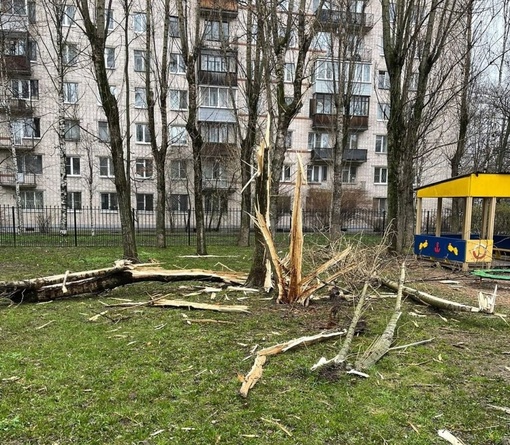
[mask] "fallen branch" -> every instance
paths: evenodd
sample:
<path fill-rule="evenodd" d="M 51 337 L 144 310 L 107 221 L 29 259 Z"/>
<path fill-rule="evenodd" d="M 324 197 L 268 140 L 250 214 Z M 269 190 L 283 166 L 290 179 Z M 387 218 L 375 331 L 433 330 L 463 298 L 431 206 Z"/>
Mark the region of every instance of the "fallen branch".
<path fill-rule="evenodd" d="M 435 338 L 431 338 L 429 339 L 428 339 L 404 345 L 392 347 L 389 348 L 389 351 L 393 351 L 397 350 L 406 349 L 409 347 L 411 347 L 429 343 L 433 341 L 434 339 Z"/>
<path fill-rule="evenodd" d="M 247 397 L 249 391 L 257 382 L 261 378 L 263 370 L 263 366 L 268 358 L 264 355 L 257 355 L 253 366 L 249 373 L 244 377 L 244 380 L 240 390 L 240 395 L 245 398 Z"/>
<path fill-rule="evenodd" d="M 510 408 L 506 407 L 497 406 L 495 405 L 490 405 L 489 403 L 488 407 L 490 407 L 490 408 L 505 412 L 506 414 L 510 414 Z"/>
<path fill-rule="evenodd" d="M 425 292 L 417 290 L 407 286 L 403 286 L 403 292 L 417 302 L 434 307 L 447 310 L 470 312 L 481 312 L 480 308 L 460 303 L 455 302 L 434 296 Z M 389 279 L 380 277 L 380 280 L 383 285 L 394 290 L 398 290 L 398 283 Z"/>
<path fill-rule="evenodd" d="M 401 272 L 398 285 L 398 289 L 394 312 L 388 323 L 386 328 L 382 335 L 375 341 L 355 363 L 355 369 L 358 371 L 364 370 L 369 368 L 379 361 L 388 351 L 393 341 L 394 333 L 399 319 L 401 315 L 401 304 L 403 289 L 405 278 L 405 261 L 401 267 Z"/>
<path fill-rule="evenodd" d="M 345 335 L 346 331 L 342 330 L 337 332 L 327 332 L 321 333 L 311 336 L 306 336 L 291 340 L 287 342 L 278 344 L 261 350 L 256 355 L 266 355 L 266 356 L 279 354 L 295 348 L 299 346 L 307 346 L 321 341 L 336 338 Z"/>
<path fill-rule="evenodd" d="M 147 306 L 160 307 L 183 308 L 201 310 L 209 310 L 219 312 L 249 313 L 248 306 L 242 305 L 225 305 L 205 303 L 193 302 L 185 300 L 172 300 L 162 297 L 155 300 L 151 300 L 146 302 L 128 302 L 109 305 L 107 307 L 134 307 Z"/>
<path fill-rule="evenodd" d="M 207 319 L 191 319 L 187 318 L 183 320 L 183 321 L 187 323 L 211 323 L 224 324 L 228 324 L 232 325 L 236 323 L 235 322 L 223 320 Z"/>
<path fill-rule="evenodd" d="M 465 443 L 456 437 L 451 433 L 447 430 L 439 430 L 438 433 L 439 437 L 443 438 L 451 444 L 454 445 L 465 445 Z"/>

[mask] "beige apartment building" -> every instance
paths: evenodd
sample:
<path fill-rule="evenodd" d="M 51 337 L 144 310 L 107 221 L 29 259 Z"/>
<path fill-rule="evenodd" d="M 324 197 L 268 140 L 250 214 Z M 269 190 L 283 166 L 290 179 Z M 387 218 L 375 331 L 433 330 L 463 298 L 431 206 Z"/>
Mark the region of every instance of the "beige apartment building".
<path fill-rule="evenodd" d="M 63 33 L 62 60 L 64 65 L 63 92 L 59 95 L 58 62 L 55 39 L 55 23 L 42 2 L 21 0 L 2 1 L 1 21 L 3 45 L 0 122 L 0 205 L 15 206 L 18 201 L 24 210 L 61 205 L 61 170 L 59 138 L 59 113 L 65 112 L 65 145 L 68 209 L 100 208 L 104 213 L 115 213 L 117 208 L 112 162 L 108 148 L 108 129 L 78 11 L 72 1 L 64 8 L 61 24 Z M 301 112 L 293 119 L 288 136 L 288 150 L 281 180 L 281 194 L 290 196 L 299 153 L 304 162 L 308 179 L 303 204 L 306 209 L 317 205 L 316 197 L 332 189 L 332 141 L 333 99 L 337 63 L 327 48 L 339 26 L 349 27 L 356 35 L 357 45 L 348 62 L 354 70 L 349 147 L 345 152 L 342 178 L 344 190 L 351 189 L 360 196 L 360 204 L 378 210 L 385 209 L 387 192 L 386 127 L 389 104 L 387 92 L 388 82 L 382 48 L 382 30 L 380 1 L 349 1 L 345 8 L 310 6 L 310 20 L 315 17 L 321 26 L 308 55 L 309 72 Z M 244 88 L 246 77 L 243 63 L 246 47 L 245 8 L 234 0 L 196 0 L 196 20 L 188 20 L 186 30 L 198 22 L 202 39 L 196 69 L 200 85 L 198 117 L 204 142 L 203 175 L 206 212 L 219 208 L 239 209 L 241 188 L 236 125 L 244 116 Z M 114 0 L 107 18 L 108 38 L 105 55 L 111 88 L 118 100 L 125 131 L 128 124 L 131 132 L 129 151 L 133 209 L 141 213 L 155 212 L 155 171 L 150 144 L 151 137 L 161 137 L 149 133 L 145 86 L 145 38 L 146 22 L 145 3 L 134 4 L 127 20 L 121 4 Z M 167 163 L 167 200 L 170 212 L 187 212 L 194 204 L 191 147 L 185 127 L 188 105 L 188 92 L 180 41 L 177 10 L 170 19 L 171 47 L 169 60 L 170 82 L 168 105 L 170 144 Z M 439 154 L 437 160 L 427 159 L 430 173 L 421 173 L 425 183 L 447 177 L 446 161 Z M 290 92 L 297 49 L 289 45 L 285 74 Z M 156 30 L 156 55 L 161 44 Z M 126 92 L 129 98 L 129 111 L 126 107 Z M 261 104 L 261 117 L 266 112 Z"/>

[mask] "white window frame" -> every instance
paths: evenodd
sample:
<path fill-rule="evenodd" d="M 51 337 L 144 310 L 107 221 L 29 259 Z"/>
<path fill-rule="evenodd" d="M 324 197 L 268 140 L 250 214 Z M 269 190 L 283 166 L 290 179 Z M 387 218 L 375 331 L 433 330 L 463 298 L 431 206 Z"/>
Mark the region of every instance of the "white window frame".
<path fill-rule="evenodd" d="M 176 160 L 171 160 L 170 165 L 170 178 L 174 180 L 186 180 L 187 178 L 187 161 L 183 159 L 174 159 Z"/>
<path fill-rule="evenodd" d="M 136 207 L 137 211 L 142 212 L 150 212 L 150 213 L 154 212 L 154 194 L 150 193 L 136 193 Z M 150 202 L 150 205 L 148 205 L 148 202 Z"/>
<path fill-rule="evenodd" d="M 66 141 L 75 142 L 79 141 L 81 132 L 80 129 L 80 121 L 75 119 L 66 119 L 65 122 L 65 131 L 64 136 Z"/>
<path fill-rule="evenodd" d="M 80 211 L 83 209 L 82 192 L 80 191 L 69 191 L 67 195 L 67 210 L 70 211 L 77 210 L 75 211 Z M 79 197 L 79 200 L 76 198 Z"/>
<path fill-rule="evenodd" d="M 169 58 L 170 60 L 169 68 L 169 72 L 175 74 L 185 74 L 186 70 L 186 68 L 182 54 L 178 53 L 171 53 Z"/>
<path fill-rule="evenodd" d="M 374 167 L 374 184 L 379 185 L 387 185 L 388 183 L 388 171 L 387 167 Z"/>
<path fill-rule="evenodd" d="M 39 100 L 39 81 L 35 79 L 11 79 L 11 85 L 13 97 L 18 99 L 25 100 Z"/>
<path fill-rule="evenodd" d="M 135 126 L 135 139 L 136 143 L 141 144 L 150 144 L 151 140 L 150 132 L 148 123 L 136 123 Z"/>
<path fill-rule="evenodd" d="M 200 87 L 201 99 L 201 107 L 208 107 L 226 109 L 232 109 L 233 107 L 232 94 L 235 95 L 235 91 L 232 93 L 229 87 L 205 86 Z"/>
<path fill-rule="evenodd" d="M 283 182 L 289 182 L 291 181 L 292 165 L 290 164 L 284 164 L 282 168 L 281 176 L 280 181 Z"/>
<path fill-rule="evenodd" d="M 389 119 L 390 113 L 390 104 L 388 103 L 378 103 L 377 110 L 377 120 L 380 121 L 386 121 Z"/>
<path fill-rule="evenodd" d="M 142 87 L 135 87 L 134 89 L 134 93 L 135 97 L 134 104 L 135 108 L 140 109 L 146 109 L 147 105 L 146 88 Z"/>
<path fill-rule="evenodd" d="M 105 47 L 105 55 L 104 53 L 105 59 L 105 65 L 106 69 L 115 69 L 116 67 L 115 47 Z"/>
<path fill-rule="evenodd" d="M 146 13 L 141 12 L 137 12 L 133 14 L 133 31 L 136 33 L 145 33 L 146 31 L 147 20 Z"/>
<path fill-rule="evenodd" d="M 154 174 L 154 164 L 152 158 L 137 158 L 135 162 L 135 176 L 138 178 L 149 179 L 153 178 Z"/>
<path fill-rule="evenodd" d="M 309 164 L 307 167 L 307 179 L 309 183 L 321 183 L 327 181 L 328 175 L 328 166 L 323 164 Z"/>
<path fill-rule="evenodd" d="M 105 213 L 112 212 L 117 212 L 119 207 L 118 206 L 118 197 L 117 193 L 113 192 L 101 192 L 100 195 L 101 207 L 101 211 Z M 108 201 L 107 205 L 107 209 L 103 206 L 104 202 L 103 198 L 106 197 Z"/>
<path fill-rule="evenodd" d="M 175 212 L 188 212 L 190 203 L 189 202 L 189 195 L 185 194 L 170 194 L 170 211 Z"/>
<path fill-rule="evenodd" d="M 67 176 L 73 176 L 77 177 L 81 176 L 81 161 L 80 157 L 76 156 L 66 156 L 66 172 Z"/>
<path fill-rule="evenodd" d="M 376 135 L 375 138 L 375 153 L 384 154 L 388 153 L 387 152 L 387 135 Z"/>
<path fill-rule="evenodd" d="M 357 170 L 357 166 L 351 165 L 347 165 L 349 166 L 344 166 L 342 169 L 342 178 L 341 176 L 342 183 L 347 184 L 351 184 L 356 183 Z"/>
<path fill-rule="evenodd" d="M 74 5 L 65 5 L 64 7 L 62 19 L 62 26 L 70 27 L 72 26 L 76 26 L 75 20 L 76 18 L 76 6 Z"/>
<path fill-rule="evenodd" d="M 110 31 L 114 30 L 115 26 L 114 15 L 114 10 L 112 9 L 105 9 L 105 30 Z"/>
<path fill-rule="evenodd" d="M 378 73 L 378 80 L 377 85 L 378 89 L 382 89 L 386 90 L 390 88 L 390 81 L 389 74 L 387 71 L 379 70 Z"/>
<path fill-rule="evenodd" d="M 78 83 L 76 82 L 64 82 L 63 86 L 64 94 L 64 103 L 70 104 L 74 104 L 78 102 Z"/>
<path fill-rule="evenodd" d="M 225 20 L 205 20 L 204 29 L 204 39 L 211 41 L 221 41 L 228 40 L 230 28 L 229 22 Z"/>
<path fill-rule="evenodd" d="M 98 138 L 101 142 L 108 143 L 110 142 L 110 137 L 108 123 L 107 121 L 98 121 Z"/>
<path fill-rule="evenodd" d="M 134 71 L 137 72 L 145 72 L 146 66 L 146 51 L 142 50 L 134 50 L 133 54 L 134 60 Z"/>
<path fill-rule="evenodd" d="M 284 81 L 290 83 L 294 81 L 295 75 L 295 63 L 285 63 L 284 68 Z"/>
<path fill-rule="evenodd" d="M 188 144 L 186 127 L 183 125 L 170 125 L 170 145 L 175 146 L 187 146 Z"/>
<path fill-rule="evenodd" d="M 111 157 L 99 157 L 99 177 L 102 178 L 113 178 L 114 176 L 114 170 L 113 161 Z"/>
<path fill-rule="evenodd" d="M 66 43 L 63 45 L 62 52 L 62 60 L 65 66 L 76 66 L 78 62 L 78 45 L 74 43 Z"/>
<path fill-rule="evenodd" d="M 21 190 L 20 193 L 21 205 L 22 209 L 42 209 L 44 206 L 44 198 L 43 191 L 33 190 Z"/>
<path fill-rule="evenodd" d="M 188 106 L 188 90 L 170 89 L 169 93 L 170 103 L 170 109 L 178 111 L 183 110 L 187 110 Z"/>

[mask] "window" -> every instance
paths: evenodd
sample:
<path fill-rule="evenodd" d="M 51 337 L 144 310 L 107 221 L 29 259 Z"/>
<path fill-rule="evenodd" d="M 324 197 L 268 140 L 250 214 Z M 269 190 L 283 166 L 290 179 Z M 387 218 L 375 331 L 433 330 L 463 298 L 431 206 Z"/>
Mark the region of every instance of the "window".
<path fill-rule="evenodd" d="M 30 155 L 26 155 L 18 156 L 18 173 L 23 173 L 42 174 L 43 170 L 42 161 L 42 155 Z"/>
<path fill-rule="evenodd" d="M 139 124 L 135 124 L 135 128 L 136 142 L 139 143 L 150 143 L 151 139 L 150 132 L 148 124 L 142 123 L 137 123 Z"/>
<path fill-rule="evenodd" d="M 180 36 L 179 22 L 178 17 L 173 16 L 169 16 L 169 35 L 170 37 L 179 38 Z"/>
<path fill-rule="evenodd" d="M 307 178 L 308 182 L 323 182 L 327 180 L 327 166 L 325 165 L 308 165 L 307 170 Z"/>
<path fill-rule="evenodd" d="M 397 9 L 396 6 L 396 2 L 393 1 L 389 3 L 389 19 L 390 23 L 394 23 L 396 19 L 396 13 Z"/>
<path fill-rule="evenodd" d="M 284 164 L 282 170 L 281 179 L 279 179 L 283 182 L 290 182 L 291 178 L 291 165 L 289 164 Z"/>
<path fill-rule="evenodd" d="M 99 121 L 98 124 L 98 137 L 101 142 L 110 142 L 110 138 L 108 124 L 106 121 Z"/>
<path fill-rule="evenodd" d="M 332 146 L 329 133 L 319 133 L 311 132 L 308 136 L 308 149 L 311 150 L 321 148 L 329 148 Z"/>
<path fill-rule="evenodd" d="M 376 135 L 375 144 L 375 152 L 378 153 L 387 153 L 387 136 L 385 135 Z"/>
<path fill-rule="evenodd" d="M 100 157 L 99 160 L 99 176 L 102 177 L 114 177 L 114 171 L 113 162 L 112 158 L 108 157 Z"/>
<path fill-rule="evenodd" d="M 146 55 L 145 51 L 141 50 L 134 50 L 134 70 L 137 72 L 144 72 L 145 70 L 145 65 Z"/>
<path fill-rule="evenodd" d="M 389 119 L 390 111 L 390 104 L 388 103 L 378 103 L 377 114 L 377 120 L 387 120 Z"/>
<path fill-rule="evenodd" d="M 171 53 L 170 56 L 169 67 L 169 71 L 172 73 L 181 74 L 185 73 L 186 69 L 185 65 L 184 60 L 181 54 L 175 53 Z"/>
<path fill-rule="evenodd" d="M 373 198 L 373 207 L 374 211 L 382 212 L 387 210 L 387 198 Z"/>
<path fill-rule="evenodd" d="M 39 98 L 39 85 L 38 80 L 26 79 L 13 79 L 11 84 L 12 88 L 12 94 L 14 98 L 22 99 L 26 100 L 37 99 Z"/>
<path fill-rule="evenodd" d="M 212 161 L 203 161 L 203 169 L 202 173 L 203 175 L 203 179 L 208 180 L 219 180 L 224 179 L 225 173 L 224 167 L 220 161 L 216 160 Z"/>
<path fill-rule="evenodd" d="M 311 44 L 311 49 L 318 51 L 330 52 L 332 48 L 332 37 L 331 33 L 319 31 L 314 37 Z"/>
<path fill-rule="evenodd" d="M 200 104 L 205 107 L 226 108 L 233 108 L 231 97 L 231 91 L 226 87 L 200 87 L 202 103 Z"/>
<path fill-rule="evenodd" d="M 285 63 L 284 68 L 284 81 L 287 82 L 292 82 L 294 81 L 295 73 L 295 64 L 293 63 Z"/>
<path fill-rule="evenodd" d="M 37 59 L 37 42 L 33 40 L 28 40 L 27 53 L 27 55 L 30 61 L 36 61 Z"/>
<path fill-rule="evenodd" d="M 315 112 L 318 114 L 322 114 L 331 115 L 335 113 L 336 108 L 333 94 L 316 94 L 315 98 L 316 100 L 316 108 Z"/>
<path fill-rule="evenodd" d="M 7 36 L 3 36 L 3 39 L 5 39 L 4 46 L 4 54 L 10 56 L 22 56 L 26 55 L 26 40 L 22 38 L 17 38 L 13 37 L 9 38 Z"/>
<path fill-rule="evenodd" d="M 72 104 L 77 103 L 78 99 L 78 83 L 70 82 L 64 82 L 63 87 L 64 98 L 64 102 L 67 103 Z"/>
<path fill-rule="evenodd" d="M 353 166 L 350 166 L 342 168 L 342 183 L 355 183 L 356 181 L 357 167 Z"/>
<path fill-rule="evenodd" d="M 338 63 L 330 60 L 319 60 L 316 62 L 315 77 L 318 80 L 333 80 L 334 78 L 338 79 Z"/>
<path fill-rule="evenodd" d="M 354 68 L 354 73 L 353 80 L 354 82 L 369 83 L 371 82 L 371 64 L 365 63 L 367 64 L 361 63 L 356 63 L 355 62 L 354 67 L 350 66 L 351 69 Z"/>
<path fill-rule="evenodd" d="M 101 193 L 100 198 L 101 196 L 101 208 L 102 210 L 111 211 L 117 211 L 118 209 L 118 203 L 117 194 L 115 193 Z"/>
<path fill-rule="evenodd" d="M 234 125 L 224 124 L 218 124 L 216 125 L 201 125 L 201 132 L 204 142 L 209 143 L 236 143 L 236 133 Z"/>
<path fill-rule="evenodd" d="M 23 137 L 26 138 L 30 138 L 32 139 L 41 137 L 40 128 L 40 118 L 29 118 L 24 120 L 24 128 Z"/>
<path fill-rule="evenodd" d="M 79 157 L 71 156 L 66 156 L 66 174 L 70 176 L 80 176 L 80 159 Z"/>
<path fill-rule="evenodd" d="M 205 40 L 210 40 L 215 41 L 226 40 L 229 35 L 229 23 L 226 21 L 218 21 L 206 20 L 205 23 L 204 36 Z"/>
<path fill-rule="evenodd" d="M 144 33 L 146 30 L 146 14 L 144 13 L 138 12 L 133 14 L 133 29 L 135 33 Z"/>
<path fill-rule="evenodd" d="M 170 106 L 171 110 L 184 110 L 188 108 L 187 91 L 185 90 L 179 90 L 171 89 L 169 93 L 170 99 Z"/>
<path fill-rule="evenodd" d="M 115 67 L 115 48 L 110 47 L 106 47 L 105 50 L 105 67 L 108 69 L 114 69 Z"/>
<path fill-rule="evenodd" d="M 43 191 L 20 191 L 21 205 L 22 209 L 38 209 L 43 208 Z"/>
<path fill-rule="evenodd" d="M 350 133 L 348 136 L 348 148 L 352 150 L 357 150 L 358 148 L 359 137 L 357 133 Z"/>
<path fill-rule="evenodd" d="M 379 89 L 389 89 L 390 87 L 390 82 L 389 73 L 385 71 L 379 71 L 378 74 L 378 81 L 377 85 Z"/>
<path fill-rule="evenodd" d="M 146 88 L 135 87 L 135 108 L 147 108 Z"/>
<path fill-rule="evenodd" d="M 74 66 L 77 64 L 78 54 L 78 48 L 76 44 L 72 43 L 65 43 L 62 49 L 62 62 L 67 66 Z"/>
<path fill-rule="evenodd" d="M 76 7 L 73 5 L 65 5 L 64 7 L 62 19 L 62 26 L 71 26 L 75 25 L 75 21 Z"/>
<path fill-rule="evenodd" d="M 202 54 L 200 60 L 200 68 L 202 71 L 215 72 L 236 72 L 236 63 L 235 58 L 227 56 L 216 54 Z"/>
<path fill-rule="evenodd" d="M 374 183 L 377 184 L 387 184 L 387 168 L 385 167 L 375 167 L 374 174 Z"/>
<path fill-rule="evenodd" d="M 170 164 L 170 175 L 171 179 L 186 179 L 187 177 L 187 164 L 186 160 L 172 160 Z"/>
<path fill-rule="evenodd" d="M 187 144 L 187 134 L 185 126 L 181 126 L 174 125 L 170 126 L 170 144 L 176 146 L 174 145 L 186 146 Z"/>
<path fill-rule="evenodd" d="M 112 85 L 110 85 L 110 93 L 116 98 L 114 99 L 118 99 L 117 88 L 116 86 Z M 100 93 L 98 88 L 97 93 L 97 104 L 101 106 L 102 106 L 101 94 Z"/>
<path fill-rule="evenodd" d="M 214 193 L 209 195 L 205 197 L 205 211 L 209 213 L 220 212 L 224 212 L 228 211 L 228 198 L 224 194 L 220 194 Z"/>
<path fill-rule="evenodd" d="M 27 11 L 26 4 L 25 0 L 2 0 L 1 5 L 2 13 L 17 15 L 27 15 Z"/>
<path fill-rule="evenodd" d="M 369 112 L 369 102 L 370 98 L 367 96 L 352 96 L 350 104 L 350 116 L 368 116 Z"/>
<path fill-rule="evenodd" d="M 80 192 L 68 192 L 67 197 L 67 206 L 68 210 L 82 210 L 82 193 Z"/>
<path fill-rule="evenodd" d="M 154 195 L 152 194 L 136 194 L 136 209 L 139 211 L 145 211 L 150 212 L 154 211 Z"/>
<path fill-rule="evenodd" d="M 409 82 L 409 90 L 412 91 L 417 91 L 419 78 L 419 73 L 412 73 Z"/>
<path fill-rule="evenodd" d="M 80 122 L 77 120 L 65 120 L 65 130 L 64 134 L 65 140 L 70 141 L 79 141 L 80 139 Z"/>
<path fill-rule="evenodd" d="M 136 176 L 140 178 L 152 178 L 153 176 L 153 159 L 139 158 L 137 159 L 136 160 Z"/>
<path fill-rule="evenodd" d="M 189 199 L 188 195 L 182 194 L 171 194 L 170 197 L 170 210 L 173 211 L 182 211 L 180 212 L 188 211 L 189 207 Z"/>
<path fill-rule="evenodd" d="M 110 31 L 114 29 L 115 25 L 114 18 L 114 10 L 110 9 L 106 9 L 105 12 L 105 28 Z"/>

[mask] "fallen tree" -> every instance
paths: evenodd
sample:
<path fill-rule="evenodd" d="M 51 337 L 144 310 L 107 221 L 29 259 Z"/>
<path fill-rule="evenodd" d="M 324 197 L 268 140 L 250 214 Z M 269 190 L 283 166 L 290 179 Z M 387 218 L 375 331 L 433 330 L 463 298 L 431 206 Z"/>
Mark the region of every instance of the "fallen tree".
<path fill-rule="evenodd" d="M 73 273 L 68 273 L 26 280 L 10 281 L 0 281 L 0 296 L 8 298 L 15 302 L 42 302 L 86 294 L 95 294 L 121 286 L 146 281 L 173 282 L 188 281 L 204 281 L 220 283 L 233 286 L 242 286 L 247 278 L 244 274 L 229 272 L 218 272 L 192 269 L 184 270 L 166 270 L 154 264 L 134 264 L 123 260 L 115 263 L 113 267 Z"/>

